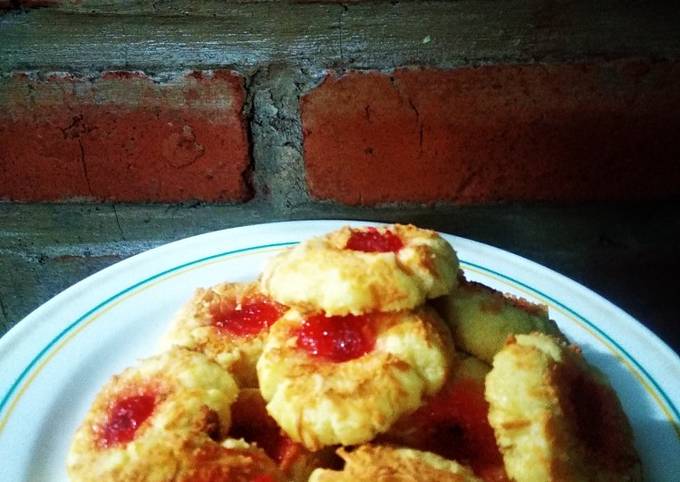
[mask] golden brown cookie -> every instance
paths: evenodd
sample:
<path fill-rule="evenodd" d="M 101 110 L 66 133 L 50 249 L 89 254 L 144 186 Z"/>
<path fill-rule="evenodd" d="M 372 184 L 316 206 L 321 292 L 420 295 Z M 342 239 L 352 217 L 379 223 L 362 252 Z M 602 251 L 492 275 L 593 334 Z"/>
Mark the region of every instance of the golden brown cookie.
<path fill-rule="evenodd" d="M 177 315 L 169 332 L 162 342 L 163 349 L 175 345 L 202 352 L 232 373 L 241 387 L 257 387 L 255 364 L 261 353 L 262 345 L 271 325 L 285 312 L 286 308 L 270 299 L 260 292 L 257 283 L 222 283 L 206 289 L 198 289 Z"/>
<path fill-rule="evenodd" d="M 600 373 L 589 367 L 579 352 L 556 338 L 539 333 L 516 336 L 495 356 L 492 369 L 486 380 L 486 397 L 490 405 L 489 420 L 495 431 L 497 440 L 503 454 L 507 474 L 516 482 L 551 481 L 569 482 L 584 481 L 638 481 L 642 479 L 639 458 L 634 447 L 632 430 L 616 395 Z"/>
<path fill-rule="evenodd" d="M 429 482 L 433 481 L 450 482 L 482 482 L 482 479 L 477 478 L 469 468 L 465 467 L 454 461 L 443 458 L 431 453 L 411 449 L 377 445 L 363 445 L 351 451 L 342 448 L 337 452 L 345 461 L 345 467 L 340 471 L 318 469 L 312 473 L 309 482 Z"/>
<path fill-rule="evenodd" d="M 112 378 L 99 393 L 74 437 L 67 460 L 67 469 L 72 480 L 81 481 L 148 480 L 174 480 L 174 474 L 183 467 L 177 456 L 189 444 L 202 443 L 221 437 L 230 427 L 230 406 L 236 398 L 238 389 L 232 377 L 218 365 L 201 354 L 178 348 L 148 359 Z"/>
<path fill-rule="evenodd" d="M 323 236 L 310 239 L 272 259 L 266 267 L 261 278 L 262 290 L 280 303 L 296 307 L 302 311 L 323 311 L 330 315 L 360 314 L 376 311 L 396 311 L 415 308 L 427 299 L 447 294 L 455 286 L 459 260 L 450 244 L 433 231 L 420 229 L 413 226 L 394 225 L 386 227 L 351 228 L 346 227 Z"/>
<path fill-rule="evenodd" d="M 523 299 L 504 294 L 482 284 L 461 279 L 457 287 L 451 294 L 436 301 L 443 318 L 450 325 L 456 347 L 490 364 L 494 356 L 503 346 L 510 335 L 540 332 L 563 337 L 557 326 L 548 316 L 548 310 L 546 306 L 531 303 Z"/>
<path fill-rule="evenodd" d="M 288 478 L 265 453 L 263 450 L 239 440 L 228 439 L 219 444 L 209 439 L 198 444 L 195 440 L 185 444 L 182 451 L 175 453 L 181 462 L 180 468 L 174 478 L 167 480 L 174 482 L 291 482 Z M 138 480 L 145 481 L 152 479 L 144 478 Z"/>
<path fill-rule="evenodd" d="M 435 393 L 444 383 L 453 355 L 453 349 L 448 331 L 434 310 L 424 307 L 413 312 L 379 313 L 358 316 L 326 317 L 321 314 L 304 316 L 292 309 L 273 326 L 257 365 L 258 376 L 263 397 L 268 401 L 267 410 L 289 436 L 312 450 L 335 444 L 351 445 L 370 441 L 377 433 L 384 432 L 400 415 L 418 408 L 423 397 Z"/>

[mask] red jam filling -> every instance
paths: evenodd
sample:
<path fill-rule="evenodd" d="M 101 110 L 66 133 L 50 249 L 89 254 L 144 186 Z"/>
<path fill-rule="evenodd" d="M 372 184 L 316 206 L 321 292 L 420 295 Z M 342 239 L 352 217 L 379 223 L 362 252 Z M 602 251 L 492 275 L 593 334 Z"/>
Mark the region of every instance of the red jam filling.
<path fill-rule="evenodd" d="M 106 423 L 100 430 L 101 444 L 105 447 L 128 443 L 134 439 L 136 431 L 143 422 L 150 417 L 156 405 L 156 397 L 152 394 L 143 394 L 130 396 L 117 400 L 109 409 Z"/>
<path fill-rule="evenodd" d="M 212 308 L 211 314 L 213 326 L 230 334 L 244 337 L 257 335 L 262 331 L 269 328 L 283 313 L 284 309 L 283 306 L 265 298 L 259 298 L 245 299 L 240 306 L 225 303 L 221 303 Z"/>
<path fill-rule="evenodd" d="M 482 384 L 472 379 L 464 379 L 448 386 L 412 415 L 410 419 L 418 429 L 417 448 L 434 452 L 444 457 L 469 464 L 477 475 L 488 482 L 505 482 L 509 480 L 505 474 L 502 457 L 497 446 L 493 430 L 488 422 L 488 404 L 484 398 L 484 388 Z"/>
<path fill-rule="evenodd" d="M 346 244 L 345 248 L 350 250 L 368 252 L 396 252 L 403 248 L 403 243 L 401 239 L 391 231 L 380 232 L 377 228 L 370 227 L 365 230 L 353 230 Z"/>
<path fill-rule="evenodd" d="M 327 317 L 323 314 L 318 314 L 307 318 L 297 332 L 297 346 L 303 349 L 313 356 L 336 362 L 343 362 L 357 358 L 373 350 L 375 343 L 375 336 L 373 318 L 369 315 L 362 315 L 358 316 L 352 315 Z"/>
<path fill-rule="evenodd" d="M 275 482 L 274 478 L 271 476 L 267 474 L 262 474 L 252 479 L 252 482 Z"/>

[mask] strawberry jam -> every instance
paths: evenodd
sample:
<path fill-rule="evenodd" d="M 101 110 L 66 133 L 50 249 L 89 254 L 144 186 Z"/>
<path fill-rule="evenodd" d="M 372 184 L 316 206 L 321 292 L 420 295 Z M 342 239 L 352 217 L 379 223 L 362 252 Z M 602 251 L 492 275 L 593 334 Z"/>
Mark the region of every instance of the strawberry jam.
<path fill-rule="evenodd" d="M 369 315 L 362 315 L 358 316 L 352 315 L 327 317 L 323 314 L 318 314 L 307 318 L 297 332 L 297 346 L 303 349 L 313 356 L 336 362 L 343 362 L 357 358 L 373 350 L 375 344 L 374 319 Z"/>
<path fill-rule="evenodd" d="M 156 397 L 152 394 L 144 394 L 125 397 L 118 400 L 109 408 L 107 419 L 105 424 L 100 430 L 100 440 L 103 447 L 110 447 L 116 445 L 128 443 L 134 439 L 136 431 L 143 422 L 150 417 L 156 405 Z"/>
<path fill-rule="evenodd" d="M 395 440 L 422 450 L 426 450 L 471 466 L 475 473 L 487 482 L 508 482 L 502 458 L 496 442 L 493 430 L 488 422 L 488 404 L 484 398 L 484 388 L 481 382 L 470 379 L 462 379 L 446 386 L 417 411 L 400 422 L 409 428 L 411 435 L 408 440 Z"/>
<path fill-rule="evenodd" d="M 213 307 L 211 311 L 212 321 L 213 326 L 230 334 L 243 337 L 254 336 L 267 329 L 281 316 L 284 310 L 283 306 L 265 298 L 261 297 L 245 299 L 240 306 L 223 302 Z"/>
<path fill-rule="evenodd" d="M 439 427 L 434 430 L 433 442 L 438 452 L 446 454 L 452 459 L 466 460 L 477 474 L 489 481 L 505 480 L 502 457 L 496 443 L 494 432 L 488 422 L 488 404 L 484 397 L 484 388 L 482 384 L 473 380 L 467 379 L 454 384 L 440 396 L 435 397 L 428 407 L 427 414 L 430 418 L 430 423 Z M 445 437 L 449 430 L 459 431 L 460 444 L 451 445 Z"/>
<path fill-rule="evenodd" d="M 271 476 L 267 474 L 262 474 L 252 479 L 252 482 L 275 482 L 274 478 Z"/>
<path fill-rule="evenodd" d="M 366 252 L 396 252 L 403 248 L 403 243 L 401 239 L 391 231 L 380 232 L 377 228 L 370 227 L 365 230 L 357 230 L 353 231 L 346 244 L 345 248 L 350 250 Z"/>

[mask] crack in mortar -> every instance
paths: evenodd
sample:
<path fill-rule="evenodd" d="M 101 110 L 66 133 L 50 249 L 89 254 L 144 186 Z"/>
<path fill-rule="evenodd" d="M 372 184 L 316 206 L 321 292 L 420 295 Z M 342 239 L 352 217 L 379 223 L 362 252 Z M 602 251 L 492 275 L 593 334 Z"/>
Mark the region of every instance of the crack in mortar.
<path fill-rule="evenodd" d="M 3 316 L 5 321 L 9 322 L 10 320 L 9 313 L 8 315 L 7 309 L 2 299 L 2 297 L 0 297 L 0 314 L 1 312 Z"/>
<path fill-rule="evenodd" d="M 120 223 L 119 218 L 115 204 L 112 204 L 112 207 L 116 223 L 122 240 L 125 241 L 126 239 Z"/>
<path fill-rule="evenodd" d="M 345 66 L 344 45 L 344 22 L 345 16 L 348 11 L 348 6 L 344 4 L 339 5 L 341 8 L 338 23 L 338 33 L 339 43 L 340 61 L 341 65 Z"/>

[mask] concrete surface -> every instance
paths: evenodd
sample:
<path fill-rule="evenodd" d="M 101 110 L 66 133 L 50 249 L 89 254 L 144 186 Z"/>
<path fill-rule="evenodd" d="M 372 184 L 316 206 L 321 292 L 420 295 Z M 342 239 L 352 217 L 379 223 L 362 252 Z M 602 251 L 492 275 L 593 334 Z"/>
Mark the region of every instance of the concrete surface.
<path fill-rule="evenodd" d="M 454 1 L 380 1 L 342 4 L 338 2 L 239 2 L 174 0 L 161 2 L 135 1 L 86 0 L 78 2 L 62 1 L 56 7 L 7 13 L 0 17 L 0 71 L 37 68 L 76 70 L 129 69 L 139 68 L 151 73 L 175 68 L 254 67 L 281 62 L 325 68 L 390 68 L 407 65 L 435 65 L 441 67 L 486 63 L 578 60 L 585 58 L 639 56 L 661 58 L 677 56 L 680 51 L 680 38 L 677 34 L 680 10 L 669 3 L 602 1 L 598 2 Z"/>

